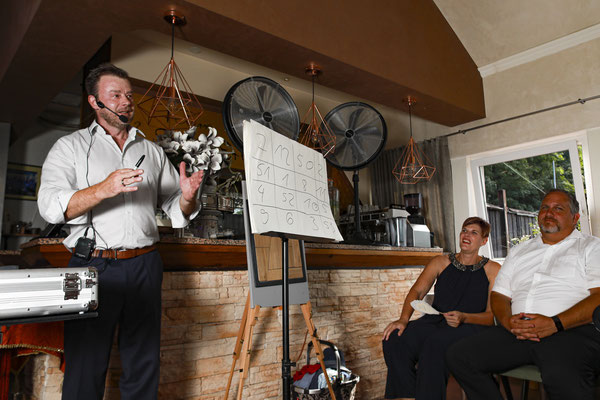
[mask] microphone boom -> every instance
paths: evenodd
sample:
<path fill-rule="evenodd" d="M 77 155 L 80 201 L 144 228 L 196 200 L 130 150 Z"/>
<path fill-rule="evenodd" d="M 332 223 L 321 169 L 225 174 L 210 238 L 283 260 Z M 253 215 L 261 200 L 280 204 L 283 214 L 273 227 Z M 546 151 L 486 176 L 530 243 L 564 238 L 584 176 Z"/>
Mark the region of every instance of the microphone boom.
<path fill-rule="evenodd" d="M 117 116 L 122 123 L 127 123 L 129 122 L 127 117 L 124 116 L 119 114 L 111 109 L 107 107 L 106 107 L 104 103 L 96 99 L 96 102 L 99 108 L 103 108 L 109 111 Z"/>

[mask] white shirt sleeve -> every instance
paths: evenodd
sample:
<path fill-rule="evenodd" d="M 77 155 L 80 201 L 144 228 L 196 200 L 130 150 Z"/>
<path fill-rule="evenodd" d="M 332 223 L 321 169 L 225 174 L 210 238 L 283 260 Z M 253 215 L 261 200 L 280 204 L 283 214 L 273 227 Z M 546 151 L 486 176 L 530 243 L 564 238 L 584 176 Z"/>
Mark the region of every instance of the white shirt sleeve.
<path fill-rule="evenodd" d="M 514 271 L 515 265 L 514 259 L 516 255 L 514 254 L 518 252 L 518 248 L 512 248 L 509 252 L 502 265 L 496 277 L 492 291 L 496 292 L 505 296 L 512 298 L 513 292 L 511 285 L 512 275 Z"/>
<path fill-rule="evenodd" d="M 75 157 L 71 143 L 65 138 L 60 138 L 51 149 L 43 165 L 41 177 L 41 182 L 37 201 L 40 214 L 48 223 L 65 223 L 65 213 L 71 197 L 78 191 L 76 174 Z M 72 224 L 86 224 L 89 216 L 85 214 L 69 221 Z"/>

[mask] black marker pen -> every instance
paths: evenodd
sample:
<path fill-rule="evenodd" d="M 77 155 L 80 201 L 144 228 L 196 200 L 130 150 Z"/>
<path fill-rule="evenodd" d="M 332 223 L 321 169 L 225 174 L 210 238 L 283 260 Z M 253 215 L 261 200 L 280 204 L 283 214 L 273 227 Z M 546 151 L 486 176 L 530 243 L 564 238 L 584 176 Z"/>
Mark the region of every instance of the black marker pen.
<path fill-rule="evenodd" d="M 139 168 L 145 157 L 145 155 L 142 155 L 138 161 L 136 162 L 135 167 L 136 169 Z"/>

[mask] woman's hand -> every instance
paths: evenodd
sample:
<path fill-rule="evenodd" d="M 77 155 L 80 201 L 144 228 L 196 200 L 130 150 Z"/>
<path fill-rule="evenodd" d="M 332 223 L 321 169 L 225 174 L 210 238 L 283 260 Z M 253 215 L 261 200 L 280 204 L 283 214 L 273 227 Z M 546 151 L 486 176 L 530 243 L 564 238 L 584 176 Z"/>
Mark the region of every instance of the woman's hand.
<path fill-rule="evenodd" d="M 409 322 L 401 321 L 403 320 L 398 320 L 391 323 L 384 329 L 383 336 L 383 340 L 387 341 L 389 337 L 394 330 L 398 330 L 398 336 L 402 335 L 402 334 L 408 323 Z"/>
<path fill-rule="evenodd" d="M 459 325 L 463 323 L 466 317 L 465 313 L 458 311 L 449 311 L 451 312 L 443 313 L 444 318 L 445 318 L 448 325 L 452 327 L 458 327 Z"/>

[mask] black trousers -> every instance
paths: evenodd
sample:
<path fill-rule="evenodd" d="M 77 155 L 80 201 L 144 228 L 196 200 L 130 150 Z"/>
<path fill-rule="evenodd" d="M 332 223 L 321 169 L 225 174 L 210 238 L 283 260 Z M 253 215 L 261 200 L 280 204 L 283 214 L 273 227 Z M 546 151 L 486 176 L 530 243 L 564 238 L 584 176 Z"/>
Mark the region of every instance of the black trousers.
<path fill-rule="evenodd" d="M 118 342 L 122 367 L 122 372 L 119 383 L 122 400 L 156 399 L 158 390 L 161 310 L 161 290 L 163 266 L 158 252 L 154 251 L 131 259 L 117 260 L 93 258 L 89 262 L 73 257 L 68 266 L 80 266 L 91 265 L 99 270 L 99 302 L 98 317 L 65 322 L 65 355 L 66 367 L 62 396 L 62 400 L 99 400 L 103 398 L 107 370 L 116 328 L 118 327 Z"/>
<path fill-rule="evenodd" d="M 401 336 L 397 336 L 397 331 L 392 332 L 388 340 L 382 342 L 383 346 L 384 357 L 388 368 L 385 395 L 385 399 L 405 398 L 415 398 L 419 400 L 438 400 L 446 398 L 446 388 L 448 377 L 448 373 L 444 360 L 445 351 L 451 344 L 464 337 L 469 336 L 482 330 L 483 326 L 468 324 L 463 324 L 456 328 L 448 326 L 443 316 L 427 315 L 410 322 Z"/>
<path fill-rule="evenodd" d="M 506 371 L 527 364 L 535 364 L 540 369 L 544 387 L 551 400 L 564 399 L 593 400 L 596 376 L 600 370 L 600 333 L 591 325 L 585 325 L 554 334 L 537 342 L 516 339 L 514 335 L 500 326 L 490 327 L 478 334 L 455 343 L 448 349 L 446 365 L 465 391 L 469 400 L 481 399 L 485 400 L 502 399 L 499 389 L 491 374 Z"/>

